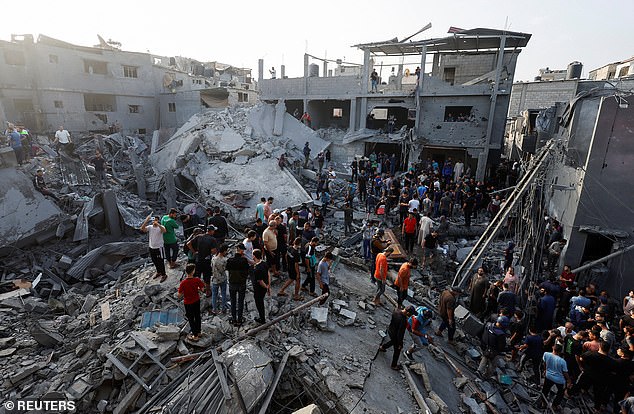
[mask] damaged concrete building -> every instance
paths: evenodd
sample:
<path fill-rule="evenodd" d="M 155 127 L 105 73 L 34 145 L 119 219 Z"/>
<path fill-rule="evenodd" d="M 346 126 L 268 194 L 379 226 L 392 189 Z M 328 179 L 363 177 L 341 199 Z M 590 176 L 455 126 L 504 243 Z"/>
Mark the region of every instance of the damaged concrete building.
<path fill-rule="evenodd" d="M 224 107 L 238 103 L 255 103 L 257 99 L 257 86 L 251 77 L 251 70 L 215 62 L 205 63 L 185 58 L 156 56 L 146 53 L 123 51 L 100 39 L 100 44 L 94 47 L 79 46 L 39 34 L 36 42 L 32 35 L 13 35 L 11 41 L 0 41 L 0 88 L 2 92 L 0 108 L 0 120 L 23 124 L 29 130 L 40 133 L 54 132 L 60 124 L 72 132 L 112 132 L 112 127 L 128 134 L 148 134 L 157 129 L 178 127 L 194 114 L 208 107 Z"/>
<path fill-rule="evenodd" d="M 462 160 L 481 180 L 492 166 L 498 163 L 503 146 L 504 129 L 517 58 L 530 39 L 530 34 L 487 29 L 459 30 L 448 37 L 418 41 L 402 41 L 394 40 L 354 45 L 364 53 L 364 62 L 350 70 L 339 62 L 334 74 L 328 68 L 328 60 L 323 59 L 322 76 L 319 76 L 319 65 L 311 62 L 311 55 L 304 55 L 304 76 L 299 78 L 263 79 L 264 61 L 259 62 L 261 100 L 268 102 L 284 102 L 289 113 L 309 113 L 314 128 L 335 128 L 348 130 L 348 135 L 340 142 L 333 142 L 336 161 L 348 162 L 356 155 L 368 155 L 373 151 L 397 154 L 403 166 L 419 157 L 434 158 L 440 163 L 449 157 Z M 386 135 L 375 132 L 381 128 L 385 132 L 388 120 L 393 117 L 395 134 Z M 372 91 L 370 77 L 377 68 L 381 73 L 378 87 Z M 420 76 L 415 75 L 414 66 L 420 67 Z M 393 70 L 389 76 L 385 73 L 390 66 Z"/>

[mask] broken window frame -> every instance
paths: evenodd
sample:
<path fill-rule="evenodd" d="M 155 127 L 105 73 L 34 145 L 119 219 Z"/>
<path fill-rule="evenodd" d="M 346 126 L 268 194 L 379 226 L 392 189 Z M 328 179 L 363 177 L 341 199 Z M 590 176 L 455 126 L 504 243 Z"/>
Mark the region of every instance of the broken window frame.
<path fill-rule="evenodd" d="M 143 107 L 141 105 L 133 104 L 128 104 L 128 107 L 129 113 L 133 114 L 137 114 L 142 113 L 142 111 Z"/>
<path fill-rule="evenodd" d="M 138 78 L 138 67 L 136 66 L 123 65 L 123 76 L 126 78 Z"/>
<path fill-rule="evenodd" d="M 445 106 L 443 122 L 467 122 L 471 118 L 471 114 L 473 110 L 473 106 L 467 106 L 469 105 L 463 106 L 449 105 Z M 457 118 L 464 115 L 465 119 L 461 121 Z M 449 115 L 451 113 L 453 120 L 450 120 Z"/>
<path fill-rule="evenodd" d="M 95 75 L 107 75 L 108 71 L 108 63 L 104 61 L 84 59 L 84 72 L 88 74 Z"/>

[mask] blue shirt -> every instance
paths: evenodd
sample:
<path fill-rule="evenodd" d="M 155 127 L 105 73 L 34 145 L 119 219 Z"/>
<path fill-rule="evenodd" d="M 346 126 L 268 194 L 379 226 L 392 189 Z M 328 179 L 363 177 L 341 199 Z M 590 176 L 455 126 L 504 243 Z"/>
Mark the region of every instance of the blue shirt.
<path fill-rule="evenodd" d="M 556 384 L 565 384 L 565 378 L 563 374 L 564 372 L 568 372 L 566 363 L 564 359 L 547 351 L 543 356 L 543 360 L 546 365 L 546 378 L 552 381 Z"/>
<path fill-rule="evenodd" d="M 320 275 L 320 279 L 323 284 L 329 284 L 329 267 L 328 263 L 324 260 L 320 260 L 317 271 Z"/>
<path fill-rule="evenodd" d="M 22 147 L 21 140 L 21 136 L 18 132 L 14 131 L 8 135 L 11 140 L 11 144 L 12 148 L 20 148 Z"/>
<path fill-rule="evenodd" d="M 266 221 L 264 215 L 264 204 L 262 203 L 258 203 L 256 206 L 256 210 L 257 218 L 259 218 L 264 222 Z"/>

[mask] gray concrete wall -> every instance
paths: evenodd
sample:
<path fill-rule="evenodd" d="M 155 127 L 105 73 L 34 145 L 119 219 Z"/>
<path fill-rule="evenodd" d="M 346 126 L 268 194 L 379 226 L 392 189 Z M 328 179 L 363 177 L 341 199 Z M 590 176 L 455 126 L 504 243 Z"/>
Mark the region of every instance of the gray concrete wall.
<path fill-rule="evenodd" d="M 511 94 L 508 112 L 509 117 L 518 116 L 524 111 L 528 109 L 541 109 L 551 107 L 557 102 L 566 102 L 576 96 L 578 80 L 567 80 L 544 82 L 537 82 L 517 83 L 513 84 Z"/>
<path fill-rule="evenodd" d="M 634 243 L 634 229 L 632 225 L 634 193 L 623 190 L 632 188 L 630 169 L 634 159 L 634 107 L 620 108 L 613 96 L 604 98 L 586 99 L 579 102 L 569 129 L 564 131 L 561 137 L 569 139 L 566 153 L 557 153 L 554 164 L 550 166 L 547 183 L 557 185 L 547 189 L 547 207 L 550 215 L 560 220 L 564 226 L 564 235 L 568 241 L 562 262 L 568 263 L 575 267 L 581 264 L 586 244 L 587 234 L 578 231 L 580 225 L 600 226 L 605 229 L 616 229 L 628 232 L 629 238 L 619 240 L 625 247 Z M 626 275 L 623 264 L 634 259 L 634 253 L 630 252 L 620 258 L 613 259 L 609 262 L 610 274 L 605 287 L 614 295 L 621 296 L 634 287 L 634 279 Z M 580 152 L 584 146 L 590 148 Z M 562 190 L 561 186 L 571 188 Z"/>
<path fill-rule="evenodd" d="M 160 95 L 159 100 L 159 117 L 160 123 L 163 128 L 167 128 L 178 127 L 185 123 L 192 115 L 201 111 L 200 95 L 200 91 L 185 91 L 187 92 L 171 93 L 165 93 Z M 176 112 L 169 112 L 169 103 L 172 102 L 176 104 Z"/>

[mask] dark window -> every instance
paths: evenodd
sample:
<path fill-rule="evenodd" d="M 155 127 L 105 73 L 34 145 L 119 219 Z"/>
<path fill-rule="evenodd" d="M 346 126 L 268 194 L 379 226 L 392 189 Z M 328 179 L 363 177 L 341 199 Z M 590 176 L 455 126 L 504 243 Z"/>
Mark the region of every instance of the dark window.
<path fill-rule="evenodd" d="M 238 102 L 247 102 L 249 101 L 248 97 L 248 93 L 246 93 L 238 92 Z"/>
<path fill-rule="evenodd" d="M 129 111 L 129 113 L 141 113 L 141 111 L 142 107 L 139 105 L 128 105 Z"/>
<path fill-rule="evenodd" d="M 343 109 L 341 108 L 333 108 L 332 114 L 332 118 L 342 118 L 343 114 Z"/>
<path fill-rule="evenodd" d="M 443 79 L 444 81 L 449 83 L 454 86 L 455 76 L 455 67 L 445 67 L 444 70 L 443 75 Z"/>
<path fill-rule="evenodd" d="M 53 63 L 57 64 L 58 62 L 58 56 L 53 54 L 50 54 L 49 57 L 49 63 Z"/>
<path fill-rule="evenodd" d="M 100 94 L 84 94 L 84 102 L 86 111 L 111 112 L 116 112 L 116 98 L 114 95 Z"/>
<path fill-rule="evenodd" d="M 139 128 L 138 130 L 138 134 L 141 135 L 145 135 L 146 133 L 146 129 L 144 128 Z"/>
<path fill-rule="evenodd" d="M 107 75 L 107 62 L 90 60 L 84 60 L 84 69 L 85 73 Z"/>
<path fill-rule="evenodd" d="M 31 99 L 14 99 L 14 106 L 16 111 L 19 112 L 31 112 L 35 109 L 33 107 L 33 103 Z"/>
<path fill-rule="evenodd" d="M 64 108 L 63 107 L 63 101 L 59 100 L 55 100 L 54 103 L 55 108 L 60 109 Z"/>
<path fill-rule="evenodd" d="M 25 64 L 25 59 L 24 54 L 22 51 L 18 50 L 11 50 L 5 49 L 4 52 L 4 56 L 5 62 L 9 65 L 15 65 L 24 66 Z"/>
<path fill-rule="evenodd" d="M 169 103 L 168 104 L 168 111 L 171 112 L 176 112 L 176 104 L 172 102 L 171 102 Z"/>
<path fill-rule="evenodd" d="M 138 74 L 137 70 L 138 68 L 134 66 L 123 66 L 123 71 L 124 77 L 129 78 L 138 78 Z"/>
<path fill-rule="evenodd" d="M 464 122 L 469 121 L 471 116 L 472 106 L 445 106 L 444 122 Z"/>

